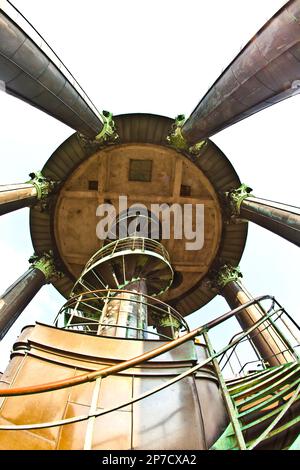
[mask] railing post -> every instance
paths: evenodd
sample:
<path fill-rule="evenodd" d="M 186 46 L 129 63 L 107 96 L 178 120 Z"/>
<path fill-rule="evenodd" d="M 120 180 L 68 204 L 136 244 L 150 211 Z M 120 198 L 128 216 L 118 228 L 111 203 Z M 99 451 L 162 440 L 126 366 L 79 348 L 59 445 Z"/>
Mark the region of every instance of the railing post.
<path fill-rule="evenodd" d="M 207 332 L 205 329 L 203 332 L 203 336 L 208 349 L 209 355 L 211 357 L 213 357 L 212 362 L 218 377 L 219 382 L 222 393 L 224 400 L 229 416 L 231 422 L 234 430 L 238 445 L 240 450 L 246 450 L 246 445 L 239 422 L 237 416 L 237 411 L 232 401 L 224 379 L 217 359 L 214 355 L 214 351 Z"/>

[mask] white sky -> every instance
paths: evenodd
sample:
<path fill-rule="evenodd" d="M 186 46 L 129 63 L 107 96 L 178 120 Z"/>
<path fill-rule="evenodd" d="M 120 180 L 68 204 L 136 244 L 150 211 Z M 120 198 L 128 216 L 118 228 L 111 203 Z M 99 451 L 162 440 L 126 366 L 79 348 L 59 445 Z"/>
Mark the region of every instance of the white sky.
<path fill-rule="evenodd" d="M 15 0 L 15 4 L 47 40 L 93 100 L 99 110 L 106 109 L 114 113 L 147 112 L 173 117 L 182 113 L 189 115 L 211 84 L 251 37 L 285 2 L 281 0 L 254 0 L 247 2 L 236 0 L 163 0 L 116 0 L 109 2 L 102 0 L 69 1 L 65 0 L 40 1 L 36 0 Z M 253 187 L 255 195 L 299 206 L 299 113 L 300 99 L 297 95 L 223 131 L 212 139 L 224 152 L 235 167 L 242 181 Z M 0 92 L 0 139 L 2 162 L 0 184 L 26 181 L 30 171 L 39 170 L 61 142 L 74 132 L 70 128 L 24 103 Z M 257 226 L 251 224 L 246 249 L 240 265 L 244 275 L 244 283 L 253 295 L 273 294 L 299 322 L 299 308 L 298 293 L 300 256 L 297 247 Z M 4 291 L 28 266 L 27 260 L 33 251 L 29 235 L 28 208 L 0 217 L 0 248 L 1 252 L 0 291 Z M 46 286 L 38 294 L 0 345 L 0 370 L 4 369 L 9 357 L 9 351 L 22 326 L 35 321 L 51 321 L 64 301 L 52 286 Z M 220 296 L 205 308 L 191 316 L 192 326 L 198 325 L 229 310 L 224 300 Z"/>

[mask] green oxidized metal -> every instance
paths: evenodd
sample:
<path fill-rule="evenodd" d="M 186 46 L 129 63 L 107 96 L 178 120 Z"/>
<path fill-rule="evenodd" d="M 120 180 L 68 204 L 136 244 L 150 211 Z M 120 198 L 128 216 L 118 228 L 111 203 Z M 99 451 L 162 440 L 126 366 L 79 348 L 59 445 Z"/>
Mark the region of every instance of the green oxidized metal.
<path fill-rule="evenodd" d="M 182 127 L 185 121 L 185 115 L 181 114 L 176 117 L 170 133 L 167 137 L 167 142 L 174 147 L 179 150 L 188 150 L 188 145 L 183 135 L 182 134 Z"/>
<path fill-rule="evenodd" d="M 113 119 L 113 115 L 112 113 L 107 111 L 103 111 L 101 115 L 101 116 L 103 123 L 103 127 L 99 134 L 94 138 L 97 142 L 102 144 L 107 142 L 111 142 L 115 141 L 119 137 L 116 131 L 115 123 L 114 123 Z"/>
<path fill-rule="evenodd" d="M 224 264 L 219 270 L 214 279 L 214 284 L 220 289 L 224 288 L 228 283 L 233 281 L 238 282 L 239 278 L 243 277 L 239 267 L 234 267 L 229 264 Z"/>
<path fill-rule="evenodd" d="M 182 133 L 182 128 L 185 122 L 185 115 L 181 114 L 176 117 L 170 133 L 167 137 L 167 142 L 178 150 L 183 150 L 187 151 L 196 157 L 200 153 L 203 148 L 207 145 L 207 141 L 203 140 L 197 143 L 192 146 L 189 145 Z"/>
<path fill-rule="evenodd" d="M 195 156 L 198 156 L 203 149 L 207 146 L 208 142 L 205 140 L 203 140 L 199 142 L 190 147 L 189 150 L 190 153 Z"/>
<path fill-rule="evenodd" d="M 238 188 L 234 189 L 225 193 L 225 195 L 229 203 L 232 213 L 232 215 L 237 216 L 241 215 L 240 214 L 240 208 L 243 201 L 245 199 L 251 195 L 252 189 L 253 188 L 251 188 L 245 184 L 240 184 L 242 185 Z"/>
<path fill-rule="evenodd" d="M 155 325 L 161 327 L 170 327 L 174 329 L 176 331 L 180 329 L 181 325 L 180 321 L 174 317 L 167 313 L 160 314 L 155 312 L 151 312 L 152 321 L 153 319 Z"/>
<path fill-rule="evenodd" d="M 170 315 L 164 315 L 159 317 L 159 325 L 162 327 L 172 327 L 176 330 L 180 328 L 181 325 L 179 321 L 175 318 L 174 317 L 170 317 Z"/>
<path fill-rule="evenodd" d="M 51 180 L 43 176 L 42 172 L 40 171 L 36 171 L 38 172 L 33 172 L 29 174 L 29 175 L 31 179 L 27 183 L 34 185 L 37 191 L 37 198 L 42 201 L 44 201 L 48 196 L 57 184 L 57 182 Z"/>
<path fill-rule="evenodd" d="M 53 256 L 53 252 L 50 250 L 49 252 L 45 252 L 41 255 L 35 255 L 37 254 L 32 255 L 29 259 L 29 263 L 31 263 L 33 268 L 38 269 L 44 273 L 47 282 L 50 282 L 55 280 L 63 276 L 63 275 L 64 274 L 57 270 L 54 261 Z"/>

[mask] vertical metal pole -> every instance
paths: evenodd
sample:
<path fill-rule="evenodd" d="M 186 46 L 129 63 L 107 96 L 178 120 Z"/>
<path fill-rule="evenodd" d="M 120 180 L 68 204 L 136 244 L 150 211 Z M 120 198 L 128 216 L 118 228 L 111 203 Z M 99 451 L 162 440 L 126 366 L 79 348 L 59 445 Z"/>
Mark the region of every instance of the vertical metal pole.
<path fill-rule="evenodd" d="M 74 308 L 72 308 L 72 313 L 69 318 L 68 322 L 66 326 L 67 327 L 71 325 L 73 318 L 75 314 L 75 311 L 77 314 L 77 310 L 82 298 L 83 294 L 82 294 L 79 296 Z"/>
<path fill-rule="evenodd" d="M 85 436 L 84 449 L 85 450 L 91 450 L 92 448 L 93 435 L 94 425 L 96 417 L 95 416 L 91 416 L 88 420 L 86 432 Z M 97 406 L 100 389 L 101 383 L 101 377 L 100 377 L 96 379 L 92 397 L 90 408 L 90 414 L 95 413 L 97 410 Z"/>
<path fill-rule="evenodd" d="M 102 324 L 104 323 L 104 319 L 107 307 L 108 302 L 109 300 L 110 290 L 107 290 L 107 295 L 105 298 L 104 304 L 101 315 L 99 320 L 99 324 L 97 332 L 97 335 L 100 335 L 102 331 L 105 327 Z M 109 286 L 105 287 L 108 288 L 108 287 Z"/>
<path fill-rule="evenodd" d="M 107 326 L 102 329 L 101 330 L 100 334 L 104 336 L 112 336 L 132 338 L 146 337 L 146 332 L 140 331 L 136 328 L 139 328 L 141 324 L 145 330 L 147 326 L 147 310 L 146 305 L 142 305 L 139 300 L 147 291 L 146 283 L 142 278 L 141 280 L 135 281 L 125 287 L 128 292 L 115 293 L 114 298 L 110 298 L 106 305 L 105 310 L 107 318 Z M 109 323 L 115 324 L 119 326 L 109 328 Z"/>
<path fill-rule="evenodd" d="M 246 445 L 239 422 L 237 416 L 237 412 L 232 401 L 224 379 L 218 362 L 215 357 L 212 362 L 218 377 L 220 386 L 224 400 L 229 416 L 231 422 L 234 430 L 238 445 L 240 450 L 246 450 Z M 209 352 L 209 356 L 213 356 L 214 353 L 213 348 L 208 335 L 207 331 L 203 331 L 203 336 Z"/>

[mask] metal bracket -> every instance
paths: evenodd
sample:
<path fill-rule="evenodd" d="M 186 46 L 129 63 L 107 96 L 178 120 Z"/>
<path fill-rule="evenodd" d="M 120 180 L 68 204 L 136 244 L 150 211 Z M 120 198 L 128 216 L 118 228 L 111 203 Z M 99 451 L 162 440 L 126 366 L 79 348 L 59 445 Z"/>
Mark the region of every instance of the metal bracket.
<path fill-rule="evenodd" d="M 203 140 L 191 146 L 190 147 L 188 143 L 182 133 L 182 128 L 185 122 L 185 115 L 181 114 L 176 117 L 172 126 L 169 134 L 166 139 L 169 144 L 170 145 L 178 150 L 183 150 L 188 152 L 194 156 L 199 156 L 199 155 L 203 148 L 207 145 L 207 141 Z"/>
<path fill-rule="evenodd" d="M 236 282 L 241 278 L 243 277 L 239 267 L 233 267 L 233 266 L 229 264 L 225 264 L 217 271 L 215 271 L 211 277 L 210 282 L 212 287 L 221 290 L 229 283 L 232 282 Z"/>
<path fill-rule="evenodd" d="M 48 196 L 53 190 L 58 183 L 58 182 L 51 180 L 48 178 L 44 177 L 41 171 L 37 171 L 29 174 L 29 175 L 31 179 L 25 183 L 29 183 L 33 185 L 34 185 L 37 191 L 37 198 L 40 200 L 45 200 Z"/>
<path fill-rule="evenodd" d="M 97 135 L 96 135 L 95 139 L 98 143 L 103 144 L 109 142 L 113 142 L 119 138 L 119 137 L 116 131 L 116 127 L 114 122 L 113 119 L 113 114 L 110 112 L 103 110 L 102 114 L 100 115 L 103 122 L 103 127 L 99 134 Z"/>
<path fill-rule="evenodd" d="M 225 193 L 225 197 L 227 202 L 229 203 L 230 213 L 231 216 L 238 217 L 240 214 L 240 208 L 243 201 L 245 199 L 250 196 L 252 192 L 252 188 L 245 184 L 241 184 L 240 188 L 233 189 Z"/>
<path fill-rule="evenodd" d="M 55 265 L 52 249 L 50 251 L 42 253 L 41 255 L 33 254 L 29 259 L 29 263 L 31 263 L 33 268 L 38 269 L 44 273 L 47 283 L 54 282 L 60 278 L 62 278 L 64 274 L 62 272 L 58 271 Z"/>
<path fill-rule="evenodd" d="M 207 140 L 203 140 L 195 144 L 189 148 L 189 153 L 196 157 L 200 156 L 203 150 L 207 146 L 208 142 Z"/>
<path fill-rule="evenodd" d="M 59 183 L 59 181 L 54 181 L 48 178 L 44 177 L 41 171 L 37 171 L 29 174 L 31 179 L 25 183 L 32 184 L 36 189 L 37 193 L 37 197 L 41 211 L 43 211 L 47 208 L 48 202 L 48 197 L 50 194 Z"/>
<path fill-rule="evenodd" d="M 159 326 L 164 327 L 172 327 L 175 329 L 179 329 L 181 325 L 179 321 L 175 318 L 174 317 L 170 317 L 170 315 L 166 314 L 159 317 Z"/>
<path fill-rule="evenodd" d="M 185 121 L 185 115 L 181 114 L 183 115 L 178 115 L 175 119 L 170 132 L 166 139 L 169 144 L 179 150 L 188 150 L 188 144 L 182 134 L 182 128 Z"/>

